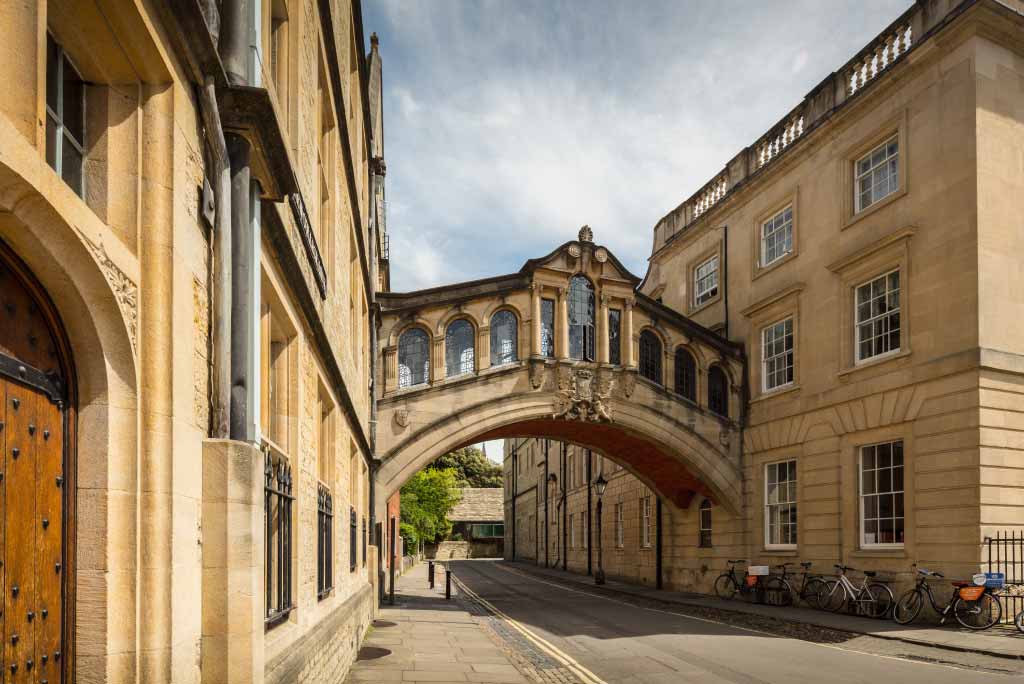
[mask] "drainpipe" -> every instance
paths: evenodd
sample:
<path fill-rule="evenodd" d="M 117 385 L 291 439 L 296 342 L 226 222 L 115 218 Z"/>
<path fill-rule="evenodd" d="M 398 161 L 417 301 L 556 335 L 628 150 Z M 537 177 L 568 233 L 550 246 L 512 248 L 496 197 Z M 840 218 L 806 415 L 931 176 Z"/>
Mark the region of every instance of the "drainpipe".
<path fill-rule="evenodd" d="M 586 534 L 587 554 L 587 575 L 592 575 L 592 540 L 591 536 L 592 520 L 592 452 L 588 449 L 586 453 L 587 455 L 586 467 L 587 489 L 587 514 L 586 518 L 587 524 Z"/>
<path fill-rule="evenodd" d="M 663 514 L 662 501 L 661 497 L 657 495 L 656 500 L 656 589 L 663 589 L 663 537 L 662 518 Z"/>
<path fill-rule="evenodd" d="M 549 527 L 550 523 L 549 516 L 549 495 L 550 487 L 548 479 L 549 477 L 549 440 L 545 438 L 544 445 L 544 543 L 544 568 L 550 567 L 549 556 Z"/>
<path fill-rule="evenodd" d="M 518 474 L 517 447 L 513 441 L 512 450 L 512 532 L 511 538 L 512 544 L 512 550 L 511 557 L 513 561 L 517 561 L 516 552 L 517 528 L 517 516 L 516 505 L 518 494 Z"/>
<path fill-rule="evenodd" d="M 232 229 L 231 214 L 231 180 L 228 153 L 216 98 L 214 77 L 207 75 L 199 96 L 200 110 L 211 154 L 215 219 L 213 242 L 213 269 L 214 273 L 213 292 L 213 320 L 214 410 L 212 430 L 214 438 L 225 439 L 229 437 L 229 424 L 231 373 L 230 321 L 232 297 L 231 284 L 232 273 L 231 262 Z"/>
<path fill-rule="evenodd" d="M 724 337 L 729 340 L 729 310 L 728 297 L 729 293 L 728 278 L 728 224 L 723 227 L 723 264 L 722 285 L 724 292 L 723 296 L 725 313 Z"/>
<path fill-rule="evenodd" d="M 562 566 L 563 571 L 567 571 L 567 531 L 566 527 L 567 521 L 567 455 L 567 443 L 562 442 L 562 478 L 561 483 L 562 533 Z"/>

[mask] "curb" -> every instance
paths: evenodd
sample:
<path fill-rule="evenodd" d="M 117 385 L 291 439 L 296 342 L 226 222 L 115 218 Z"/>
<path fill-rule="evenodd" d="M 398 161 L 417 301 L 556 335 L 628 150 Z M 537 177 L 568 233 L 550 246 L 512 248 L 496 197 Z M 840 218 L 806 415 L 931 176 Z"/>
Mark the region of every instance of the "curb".
<path fill-rule="evenodd" d="M 1024 660 L 1024 650 L 1019 654 L 1007 653 L 978 648 L 939 643 L 930 641 L 829 625 L 783 616 L 766 616 L 759 613 L 752 613 L 727 607 L 709 606 L 697 602 L 640 594 L 627 590 L 609 586 L 605 583 L 597 591 L 605 591 L 621 596 L 646 599 L 668 605 L 676 605 L 718 610 L 735 615 L 743 616 L 770 617 L 779 621 L 797 625 L 807 625 L 859 636 L 865 636 L 954 652 L 975 654 L 1010 660 Z M 551 579 L 567 585 L 577 585 L 593 589 L 595 585 L 561 577 L 557 575 L 534 571 L 528 567 L 515 562 L 514 567 L 535 576 Z"/>

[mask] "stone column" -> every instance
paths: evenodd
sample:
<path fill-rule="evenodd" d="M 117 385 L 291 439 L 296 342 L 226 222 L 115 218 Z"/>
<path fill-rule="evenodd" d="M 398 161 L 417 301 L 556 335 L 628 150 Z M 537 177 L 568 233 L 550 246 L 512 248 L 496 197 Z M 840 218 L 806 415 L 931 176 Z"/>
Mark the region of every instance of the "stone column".
<path fill-rule="evenodd" d="M 382 384 L 383 392 L 387 392 L 392 391 L 397 388 L 398 383 L 397 362 L 397 347 L 385 349 L 383 368 L 384 378 Z"/>
<path fill-rule="evenodd" d="M 444 335 L 433 339 L 432 349 L 431 372 L 431 382 L 438 382 L 444 379 L 445 375 L 444 344 Z"/>
<path fill-rule="evenodd" d="M 560 287 L 558 290 L 558 296 L 556 320 L 556 337 L 555 341 L 556 353 L 556 357 L 560 359 L 565 359 L 569 357 L 569 348 L 568 337 L 569 333 L 568 312 L 568 292 L 566 287 Z"/>
<path fill-rule="evenodd" d="M 623 360 L 623 366 L 629 368 L 634 368 L 636 365 L 634 360 L 635 356 L 634 352 L 635 344 L 633 337 L 633 300 L 625 300 L 624 312 L 623 329 L 621 332 L 622 339 L 626 342 L 622 350 Z"/>
<path fill-rule="evenodd" d="M 531 287 L 531 356 L 541 356 L 542 350 L 542 318 L 541 295 L 542 286 L 538 283 L 533 283 Z"/>
<path fill-rule="evenodd" d="M 597 338 L 596 343 L 598 363 L 605 364 L 609 363 L 609 309 L 610 297 L 603 294 L 600 297 L 600 304 L 595 334 Z"/>
<path fill-rule="evenodd" d="M 477 372 L 491 366 L 490 355 L 490 327 L 488 322 L 480 326 L 477 338 L 477 346 L 475 356 L 476 368 Z"/>

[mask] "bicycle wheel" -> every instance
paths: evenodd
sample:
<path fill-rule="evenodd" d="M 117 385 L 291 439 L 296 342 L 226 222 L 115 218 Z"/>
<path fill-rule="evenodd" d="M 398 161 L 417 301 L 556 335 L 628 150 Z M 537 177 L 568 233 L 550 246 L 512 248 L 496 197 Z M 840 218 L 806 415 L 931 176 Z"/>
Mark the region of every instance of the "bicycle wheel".
<path fill-rule="evenodd" d="M 818 598 L 818 607 L 829 612 L 837 612 L 843 608 L 847 601 L 846 591 L 844 586 L 837 580 L 829 580 L 824 582 L 824 587 Z"/>
<path fill-rule="evenodd" d="M 716 595 L 723 599 L 733 599 L 739 588 L 733 577 L 726 573 L 724 573 L 716 579 L 714 586 Z"/>
<path fill-rule="evenodd" d="M 820 578 L 810 578 L 806 584 L 803 593 L 800 598 L 805 602 L 808 607 L 815 608 L 819 608 L 818 603 L 819 595 L 823 589 L 824 581 Z"/>
<path fill-rule="evenodd" d="M 895 599 L 892 591 L 887 585 L 881 584 L 869 584 L 867 588 L 867 592 L 873 600 L 865 604 L 869 616 L 878 619 L 889 617 Z"/>
<path fill-rule="evenodd" d="M 1020 611 L 1016 616 L 1015 623 L 1016 628 L 1021 632 L 1024 633 L 1024 611 Z"/>
<path fill-rule="evenodd" d="M 792 589 L 787 581 L 779 577 L 768 577 L 764 584 L 767 602 L 772 605 L 785 606 L 790 606 L 793 602 L 793 596 Z"/>
<path fill-rule="evenodd" d="M 920 613 L 924 604 L 924 597 L 921 591 L 915 588 L 904 593 L 894 607 L 893 618 L 898 624 L 908 624 L 914 621 Z"/>
<path fill-rule="evenodd" d="M 958 623 L 971 630 L 985 630 L 998 623 L 1002 615 L 1002 607 L 999 601 L 988 592 L 982 594 L 977 601 L 968 601 L 958 597 L 953 608 L 954 615 Z"/>
<path fill-rule="evenodd" d="M 823 589 L 825 582 L 820 578 L 810 578 L 807 582 L 801 597 L 806 604 L 812 608 L 819 608 L 818 603 L 819 595 Z"/>

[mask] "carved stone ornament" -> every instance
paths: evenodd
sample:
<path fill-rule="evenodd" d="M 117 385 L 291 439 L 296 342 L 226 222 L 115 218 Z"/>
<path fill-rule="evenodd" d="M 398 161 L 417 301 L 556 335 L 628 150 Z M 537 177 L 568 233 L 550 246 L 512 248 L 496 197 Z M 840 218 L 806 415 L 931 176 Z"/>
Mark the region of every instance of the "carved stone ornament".
<path fill-rule="evenodd" d="M 578 234 L 578 238 L 580 242 L 593 242 L 593 232 L 589 225 L 583 225 Z"/>
<path fill-rule="evenodd" d="M 530 363 L 530 378 L 532 389 L 540 389 L 544 382 L 545 369 L 543 361 L 539 361 Z"/>
<path fill-rule="evenodd" d="M 599 263 L 603 263 L 607 261 L 608 257 L 608 253 L 606 249 L 602 247 L 597 249 L 594 253 L 594 257 Z"/>
<path fill-rule="evenodd" d="M 395 411 L 394 417 L 396 424 L 403 428 L 408 426 L 410 421 L 410 415 L 408 410 L 404 408 L 401 408 Z"/>
<path fill-rule="evenodd" d="M 571 244 L 568 248 L 568 252 L 571 257 L 575 258 L 579 258 L 581 254 L 581 247 L 577 244 Z"/>
<path fill-rule="evenodd" d="M 634 390 L 636 382 L 636 376 L 635 372 L 630 372 L 628 371 L 623 373 L 622 378 L 622 386 L 625 397 L 630 398 Z"/>
<path fill-rule="evenodd" d="M 589 422 L 611 421 L 610 411 L 606 403 L 611 397 L 611 381 L 606 392 L 602 392 L 594 372 L 588 369 L 578 369 L 570 373 L 570 384 L 568 389 L 560 389 L 556 401 L 556 410 L 552 417 L 556 419 L 562 419 Z"/>
<path fill-rule="evenodd" d="M 138 316 L 137 295 L 138 289 L 136 284 L 110 259 L 102 242 L 98 243 L 94 241 L 83 232 L 79 230 L 79 234 L 95 258 L 103 274 L 114 294 L 126 324 L 133 350 L 137 350 L 137 328 Z"/>

